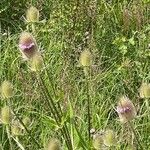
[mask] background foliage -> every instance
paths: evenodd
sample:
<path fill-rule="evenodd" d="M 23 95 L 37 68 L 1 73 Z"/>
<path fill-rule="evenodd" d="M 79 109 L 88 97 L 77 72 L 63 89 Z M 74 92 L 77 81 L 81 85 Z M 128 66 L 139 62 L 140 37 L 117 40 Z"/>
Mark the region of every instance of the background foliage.
<path fill-rule="evenodd" d="M 27 25 L 25 21 L 25 13 L 27 8 L 32 5 L 36 6 L 40 12 L 40 23 L 35 24 L 35 31 L 34 35 L 46 62 L 46 66 L 51 76 L 51 81 L 54 86 L 54 90 L 50 87 L 47 77 L 43 75 L 45 81 L 51 94 L 55 91 L 57 96 L 56 100 L 61 102 L 64 113 L 64 120 L 67 121 L 69 128 L 72 132 L 71 134 L 74 141 L 74 149 L 82 149 L 81 142 L 74 128 L 74 124 L 72 118 L 78 123 L 78 128 L 84 140 L 87 141 L 87 114 L 83 111 L 87 108 L 86 101 L 86 87 L 84 73 L 82 69 L 79 65 L 79 55 L 84 49 L 88 49 L 92 52 L 94 61 L 91 78 L 90 87 L 90 96 L 92 103 L 92 128 L 101 129 L 111 128 L 120 136 L 120 131 L 125 132 L 120 123 L 117 119 L 117 115 L 114 109 L 118 100 L 121 95 L 128 95 L 136 105 L 138 112 L 138 116 L 134 123 L 136 129 L 145 149 L 150 148 L 150 120 L 149 115 L 145 106 L 145 101 L 139 98 L 138 90 L 142 82 L 150 82 L 150 51 L 149 47 L 150 37 L 150 4 L 148 0 L 138 0 L 134 1 L 126 0 L 69 0 L 35 0 L 31 1 L 19 0 L 14 1 L 8 0 L 0 0 L 0 17 L 1 29 L 0 38 L 1 42 L 0 69 L 0 82 L 6 79 L 12 81 L 15 88 L 15 95 L 13 99 L 13 107 L 21 117 L 28 116 L 32 119 L 32 133 L 42 146 L 46 144 L 49 137 L 54 136 L 58 137 L 64 145 L 64 142 L 60 134 L 58 134 L 57 129 L 53 123 L 53 120 L 48 112 L 47 104 L 43 100 L 42 94 L 35 77 L 35 74 L 31 72 L 26 64 L 20 57 L 18 46 L 18 39 L 19 35 L 22 31 L 27 30 Z M 33 144 L 27 134 L 19 138 L 27 150 L 37 149 L 36 145 Z M 2 125 L 0 125 L 1 138 L 0 139 L 3 149 L 6 150 L 8 145 L 6 135 Z M 124 137 L 120 137 L 118 150 L 127 149 L 128 145 Z M 71 107 L 73 112 L 71 117 L 67 114 L 71 113 Z M 17 145 L 14 144 L 14 149 L 17 149 Z M 1 107 L 4 102 L 0 102 Z M 30 32 L 30 25 L 28 24 Z"/>

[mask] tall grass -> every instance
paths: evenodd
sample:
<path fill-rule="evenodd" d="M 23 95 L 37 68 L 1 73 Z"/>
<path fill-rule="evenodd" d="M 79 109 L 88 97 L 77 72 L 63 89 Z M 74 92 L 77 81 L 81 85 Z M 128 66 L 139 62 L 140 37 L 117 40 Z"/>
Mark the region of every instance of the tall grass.
<path fill-rule="evenodd" d="M 0 24 L 1 29 L 0 38 L 0 84 L 5 80 L 9 80 L 13 85 L 14 96 L 9 99 L 4 99 L 1 95 L 0 107 L 2 108 L 7 104 L 11 109 L 12 117 L 11 124 L 5 126 L 1 121 L 0 128 L 0 149 L 5 150 L 16 150 L 20 149 L 31 150 L 47 149 L 46 148 L 50 139 L 55 138 L 60 141 L 62 149 L 76 150 L 89 149 L 94 149 L 93 140 L 98 133 L 102 133 L 109 129 L 114 131 L 116 140 L 115 145 L 109 147 L 104 144 L 102 145 L 103 149 L 125 150 L 130 149 L 150 149 L 149 134 L 150 126 L 148 98 L 140 98 L 139 89 L 142 83 L 150 83 L 149 62 L 150 53 L 149 46 L 150 37 L 149 34 L 149 25 L 150 15 L 149 2 L 144 0 L 134 1 L 105 1 L 87 0 L 65 1 L 60 0 L 52 1 L 21 1 L 19 0 L 14 2 L 10 1 L 2 1 L 0 7 Z M 37 72 L 31 71 L 29 61 L 24 61 L 21 57 L 18 46 L 19 35 L 23 31 L 28 31 L 35 37 L 44 62 L 43 68 Z M 116 110 L 116 106 L 121 95 L 127 95 L 136 106 L 137 115 L 131 122 L 131 126 L 120 122 Z M 83 50 L 90 50 L 93 58 L 93 63 L 90 69 L 90 78 L 86 78 L 84 70 L 79 61 L 80 55 Z M 40 22 L 34 24 L 34 32 L 32 23 L 26 23 L 25 18 L 26 9 L 32 5 L 36 6 L 40 12 Z M 19 128 L 21 128 L 21 134 L 14 135 L 11 128 L 14 121 L 19 121 Z M 29 126 L 24 124 L 24 118 L 30 118 Z M 93 127 L 96 130 L 93 135 L 90 131 Z"/>

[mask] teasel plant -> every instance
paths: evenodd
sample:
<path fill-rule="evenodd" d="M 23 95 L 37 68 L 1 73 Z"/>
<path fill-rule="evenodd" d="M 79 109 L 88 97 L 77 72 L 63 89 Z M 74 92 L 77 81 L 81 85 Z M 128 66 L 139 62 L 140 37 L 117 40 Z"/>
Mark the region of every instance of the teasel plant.
<path fill-rule="evenodd" d="M 1 86 L 1 94 L 3 98 L 4 102 L 4 106 L 1 110 L 1 116 L 0 114 L 1 118 L 2 124 L 5 125 L 8 138 L 9 142 L 10 150 L 14 149 L 13 148 L 12 141 L 12 137 L 17 144 L 18 146 L 18 139 L 14 139 L 12 135 L 11 136 L 11 131 L 14 126 L 13 125 L 12 119 L 15 117 L 18 121 L 18 124 L 23 126 L 24 128 L 24 129 L 29 136 L 33 142 L 34 143 L 35 143 L 40 150 L 41 146 L 40 145 L 34 137 L 31 132 L 26 126 L 19 115 L 15 110 L 13 105 L 14 95 L 15 93 L 13 85 L 10 81 L 5 80 L 5 82 L 4 80 Z M 19 146 L 21 146 L 20 143 Z"/>
<path fill-rule="evenodd" d="M 149 102 L 150 96 L 150 83 L 146 83 L 145 81 L 145 83 L 143 82 L 140 87 L 139 90 L 139 94 L 140 98 L 145 100 L 145 103 L 148 111 L 148 115 L 150 112 Z"/>
<path fill-rule="evenodd" d="M 91 105 L 90 92 L 90 84 L 91 72 L 90 74 L 91 70 L 92 60 L 92 55 L 90 51 L 89 50 L 85 50 L 81 53 L 80 58 L 80 64 L 82 65 L 85 76 L 86 91 L 87 95 L 87 110 L 88 126 L 88 132 L 89 146 L 91 145 L 91 132 L 90 134 L 91 126 L 91 107 L 92 109 Z"/>
<path fill-rule="evenodd" d="M 87 103 L 87 111 L 88 129 L 88 140 L 87 149 L 91 149 L 92 145 L 92 138 L 91 134 L 92 122 L 92 111 L 91 94 L 91 89 L 92 73 L 92 69 L 94 60 L 93 53 L 93 47 L 95 48 L 94 32 L 95 32 L 96 25 L 97 9 L 98 5 L 98 1 L 97 0 L 93 0 L 86 4 L 85 2 L 85 4 L 87 9 L 87 13 L 86 15 L 88 16 L 87 19 L 88 24 L 86 28 L 86 31 L 84 35 L 82 47 L 82 52 L 80 53 L 80 57 L 79 59 L 80 65 L 83 69 L 85 80 L 86 93 Z"/>
<path fill-rule="evenodd" d="M 39 22 L 39 18 L 40 16 L 39 11 L 36 7 L 33 6 L 29 7 L 26 11 L 26 16 L 25 20 L 27 24 L 27 30 L 29 30 L 29 25 L 31 25 L 32 32 L 35 33 L 36 31 L 35 27 L 35 23 L 38 23 Z"/>
<path fill-rule="evenodd" d="M 49 108 L 50 112 L 52 113 L 53 117 L 55 120 L 58 127 L 59 127 L 62 134 L 65 140 L 67 146 L 69 150 L 72 150 L 73 149 L 72 144 L 71 138 L 69 134 L 69 131 L 67 126 L 66 121 L 63 122 L 62 117 L 63 119 L 63 112 L 60 104 L 59 101 L 56 101 L 57 97 L 56 92 L 54 86 L 52 82 L 52 79 L 48 71 L 47 70 L 45 65 L 44 64 L 45 68 L 44 69 L 46 74 L 48 77 L 49 85 L 50 83 L 52 90 L 53 88 L 54 98 L 50 93 L 50 92 L 47 87 L 46 83 L 44 81 L 43 76 L 42 78 L 41 74 L 37 74 L 37 79 L 39 83 L 39 87 L 40 86 L 42 91 L 43 91 L 44 96 Z M 63 123 L 62 125 L 62 121 Z"/>
<path fill-rule="evenodd" d="M 143 147 L 140 140 L 139 141 L 139 137 L 134 127 L 134 123 L 133 125 L 132 120 L 134 120 L 136 118 L 137 114 L 136 108 L 135 107 L 131 100 L 126 96 L 121 96 L 123 97 L 120 97 L 117 107 L 116 112 L 117 110 L 118 116 L 119 114 L 120 121 L 122 124 L 124 128 L 124 130 L 128 131 L 130 131 L 126 134 L 133 133 L 137 145 L 135 146 L 138 147 L 136 146 L 140 147 L 141 150 L 143 150 Z M 130 140 L 128 141 L 129 145 L 134 146 L 133 143 L 129 143 L 133 140 Z"/>
<path fill-rule="evenodd" d="M 43 72 L 44 70 L 48 78 L 49 84 L 50 84 L 52 89 L 53 89 L 54 96 L 54 98 L 51 94 L 44 80 L 42 75 L 40 74 L 39 69 L 37 73 L 36 71 L 37 81 L 38 79 L 39 89 L 40 87 L 43 94 L 44 98 L 48 105 L 48 107 L 52 115 L 55 120 L 57 125 L 60 129 L 61 133 L 63 136 L 65 140 L 66 145 L 69 150 L 72 150 L 73 149 L 72 144 L 71 138 L 69 132 L 66 122 L 65 120 L 64 123 L 62 119 L 63 117 L 63 112 L 60 104 L 59 101 L 56 101 L 57 97 L 56 92 L 54 86 L 52 82 L 52 79 L 45 65 L 44 66 Z M 43 63 L 44 65 L 44 60 Z"/>
<path fill-rule="evenodd" d="M 71 137 L 70 137 L 68 128 L 66 124 L 66 121 L 63 122 L 63 124 L 62 124 L 63 112 L 60 103 L 56 101 L 57 97 L 56 93 L 52 80 L 53 80 L 49 72 L 48 72 L 46 64 L 42 55 L 37 46 L 35 53 L 33 53 L 32 57 L 29 57 L 27 61 L 27 62 L 32 73 L 33 72 L 35 74 L 39 85 L 39 89 L 42 91 L 44 98 L 44 99 L 48 105 L 50 112 L 55 120 L 58 127 L 59 127 L 62 134 L 65 140 L 67 146 L 69 150 L 70 150 L 74 149 L 72 147 Z M 52 89 L 53 94 L 51 94 L 44 80 L 44 78 L 43 74 L 47 76 L 49 83 Z M 22 49 L 21 52 L 23 54 L 25 53 L 27 57 L 29 52 L 29 55 L 33 49 L 24 51 Z M 30 38 L 32 36 L 29 36 L 29 40 Z"/>

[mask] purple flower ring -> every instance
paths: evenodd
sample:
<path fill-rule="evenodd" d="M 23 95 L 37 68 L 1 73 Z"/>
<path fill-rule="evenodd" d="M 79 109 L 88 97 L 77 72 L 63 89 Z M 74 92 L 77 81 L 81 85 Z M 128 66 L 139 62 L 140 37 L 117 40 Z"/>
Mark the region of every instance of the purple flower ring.
<path fill-rule="evenodd" d="M 117 111 L 116 109 L 117 112 L 122 114 L 130 112 L 132 110 L 128 107 L 117 107 Z"/>
<path fill-rule="evenodd" d="M 25 44 L 26 43 L 22 44 L 19 44 L 19 48 L 24 51 L 27 51 L 35 47 L 35 43 L 31 42 L 33 43 Z"/>
<path fill-rule="evenodd" d="M 26 32 L 22 32 L 20 36 L 19 42 L 19 46 L 18 44 L 21 54 L 22 52 L 22 56 L 24 59 L 28 59 L 27 60 L 32 58 L 37 51 L 38 50 L 37 46 L 36 41 L 32 35 L 30 33 Z"/>

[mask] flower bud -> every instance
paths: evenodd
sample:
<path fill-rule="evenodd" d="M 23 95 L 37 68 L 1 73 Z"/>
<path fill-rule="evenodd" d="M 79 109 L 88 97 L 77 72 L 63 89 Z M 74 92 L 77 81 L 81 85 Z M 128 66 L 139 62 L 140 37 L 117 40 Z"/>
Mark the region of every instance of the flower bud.
<path fill-rule="evenodd" d="M 3 98 L 9 98 L 13 96 L 13 88 L 12 84 L 8 81 L 4 81 L 1 86 L 1 94 Z"/>
<path fill-rule="evenodd" d="M 131 120 L 136 117 L 136 111 L 135 107 L 131 101 L 125 96 L 121 97 L 120 101 L 118 103 L 117 109 L 116 110 L 119 116 L 121 122 L 124 123 L 125 123 Z"/>
<path fill-rule="evenodd" d="M 36 71 L 34 72 L 40 71 L 43 67 L 43 60 L 41 55 L 39 54 L 41 53 L 36 53 L 32 59 L 31 62 L 31 66 L 30 66 L 32 71 Z"/>
<path fill-rule="evenodd" d="M 18 136 L 22 134 L 21 127 L 20 128 L 20 123 L 19 122 L 15 120 L 12 125 L 11 127 L 11 131 L 14 136 Z"/>
<path fill-rule="evenodd" d="M 19 46 L 21 54 L 22 52 L 22 57 L 27 60 L 28 59 L 32 58 L 36 53 L 38 48 L 37 47 L 36 41 L 35 40 L 31 34 L 27 32 L 22 32 L 24 33 L 21 33 L 19 41 Z"/>
<path fill-rule="evenodd" d="M 3 124 L 9 124 L 11 119 L 11 112 L 9 106 L 6 106 L 2 108 L 1 111 L 1 120 Z"/>
<path fill-rule="evenodd" d="M 81 53 L 80 58 L 80 63 L 83 67 L 87 67 L 92 65 L 92 55 L 90 51 L 89 50 L 85 50 Z"/>
<path fill-rule="evenodd" d="M 141 98 L 150 98 L 150 84 L 144 83 L 142 83 L 141 88 L 140 86 L 139 93 Z"/>
<path fill-rule="evenodd" d="M 103 146 L 103 135 L 101 134 L 95 134 L 93 137 L 93 147 L 97 150 L 101 150 Z"/>
<path fill-rule="evenodd" d="M 32 6 L 28 9 L 27 8 L 26 17 L 27 22 L 38 22 L 39 20 L 39 11 L 36 7 Z"/>
<path fill-rule="evenodd" d="M 112 130 L 106 130 L 103 138 L 104 142 L 105 145 L 109 147 L 115 145 L 116 141 L 115 134 Z"/>
<path fill-rule="evenodd" d="M 51 139 L 48 144 L 48 146 L 47 150 L 61 150 L 60 142 L 56 139 Z"/>

